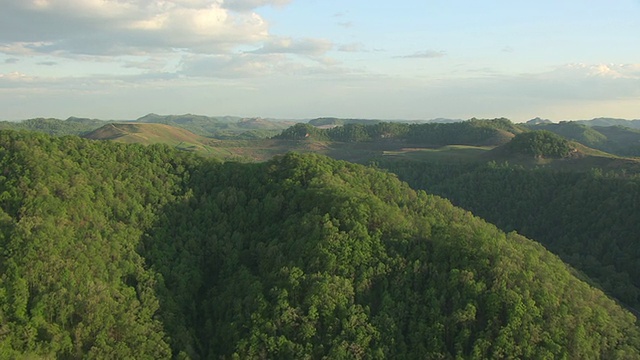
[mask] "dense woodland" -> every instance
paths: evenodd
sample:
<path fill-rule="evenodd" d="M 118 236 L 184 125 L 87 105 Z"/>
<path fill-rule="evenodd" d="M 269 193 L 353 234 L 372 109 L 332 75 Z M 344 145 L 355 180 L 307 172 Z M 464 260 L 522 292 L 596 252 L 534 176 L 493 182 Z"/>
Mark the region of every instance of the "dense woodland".
<path fill-rule="evenodd" d="M 537 243 L 513 232 L 504 232 L 442 198 L 412 189 L 387 172 L 311 154 L 288 154 L 260 164 L 245 164 L 205 159 L 161 145 L 141 146 L 0 130 L 0 358 L 177 358 L 181 359 L 258 358 L 362 358 L 500 359 L 504 358 L 633 359 L 640 357 L 640 332 L 634 316 Z M 585 181 L 610 181 L 606 176 L 594 174 Z M 537 189 L 536 184 L 512 192 Z M 518 173 L 507 166 L 503 174 Z M 419 178 L 430 179 L 426 171 Z M 623 186 L 637 186 L 629 180 Z M 580 192 L 570 198 L 582 199 Z"/>
<path fill-rule="evenodd" d="M 372 124 L 350 123 L 344 125 L 326 129 L 318 128 L 310 124 L 304 123 L 297 124 L 285 130 L 275 138 L 279 139 L 296 140 L 307 139 L 326 140 L 342 142 L 368 142 L 386 140 L 404 141 L 410 144 L 415 144 L 431 146 L 441 146 L 450 144 L 483 145 L 498 145 L 508 142 L 515 134 L 523 132 L 523 128 L 517 126 L 507 119 L 501 118 L 500 119 L 484 120 L 473 119 L 462 122 L 450 123 L 438 123 L 412 124 L 397 122 L 380 122 Z"/>
<path fill-rule="evenodd" d="M 71 117 L 65 120 L 49 118 L 41 118 L 29 119 L 17 122 L 0 121 L 0 130 L 27 130 L 47 133 L 51 135 L 55 135 L 59 136 L 64 135 L 84 135 L 108 123 L 107 121 Z"/>
<path fill-rule="evenodd" d="M 123 122 L 127 123 L 148 124 L 163 124 L 181 128 L 202 136 L 218 139 L 256 139 L 265 138 L 279 134 L 284 129 L 292 125 L 292 122 L 280 121 L 271 121 L 258 118 L 244 118 L 229 116 L 213 117 L 189 114 L 181 115 L 165 115 L 149 114 L 134 120 Z M 0 121 L 0 130 L 27 130 L 47 133 L 53 135 L 75 135 L 84 136 L 95 130 L 115 121 L 107 121 L 92 119 L 71 117 L 65 120 L 49 118 L 37 118 L 14 122 L 6 121 Z"/>
<path fill-rule="evenodd" d="M 414 187 L 447 197 L 454 203 L 495 224 L 505 231 L 517 230 L 521 234 L 537 240 L 566 261 L 587 274 L 609 293 L 636 309 L 640 309 L 640 247 L 638 243 L 640 224 L 637 220 L 640 213 L 640 175 L 628 173 L 623 170 L 604 172 L 600 169 L 584 172 L 554 171 L 546 169 L 529 170 L 506 163 L 498 164 L 494 163 L 473 165 L 465 164 L 442 164 L 390 161 L 378 164 L 395 173 Z"/>
<path fill-rule="evenodd" d="M 533 130 L 544 130 L 553 132 L 566 138 L 577 141 L 584 145 L 610 153 L 623 156 L 640 156 L 640 129 L 637 127 L 640 121 L 636 120 L 621 123 L 627 126 L 618 125 L 605 126 L 599 125 L 593 126 L 589 126 L 582 122 L 574 122 L 546 123 L 534 125 L 528 125 L 527 127 Z M 602 124 L 600 121 L 594 124 Z M 636 126 L 636 128 L 630 128 L 630 126 Z"/>

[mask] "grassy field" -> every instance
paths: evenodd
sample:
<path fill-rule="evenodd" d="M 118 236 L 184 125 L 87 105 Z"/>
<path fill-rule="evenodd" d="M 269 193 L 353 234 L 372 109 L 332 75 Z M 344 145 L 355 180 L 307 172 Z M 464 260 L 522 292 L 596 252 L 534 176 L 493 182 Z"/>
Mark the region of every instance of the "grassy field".
<path fill-rule="evenodd" d="M 405 148 L 398 150 L 384 151 L 382 156 L 397 157 L 410 160 L 423 161 L 477 161 L 487 154 L 487 152 L 493 149 L 495 147 L 482 147 L 459 145 L 449 145 L 438 148 Z"/>

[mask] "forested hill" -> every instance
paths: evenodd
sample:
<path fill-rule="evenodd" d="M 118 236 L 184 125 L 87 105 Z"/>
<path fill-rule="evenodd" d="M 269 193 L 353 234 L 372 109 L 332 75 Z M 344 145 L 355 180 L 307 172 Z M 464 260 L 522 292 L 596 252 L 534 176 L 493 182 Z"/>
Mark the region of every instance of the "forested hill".
<path fill-rule="evenodd" d="M 588 123 L 575 121 L 577 122 L 562 122 L 557 124 L 553 123 L 528 124 L 527 127 L 534 130 L 548 130 L 569 139 L 577 141 L 587 146 L 621 156 L 640 156 L 640 129 L 629 127 L 634 124 L 632 121 L 621 122 L 627 126 L 618 125 L 596 126 L 587 126 Z M 640 119 L 635 121 L 640 124 Z M 604 121 L 603 124 L 608 124 Z"/>
<path fill-rule="evenodd" d="M 293 125 L 293 121 L 284 121 L 270 120 L 259 118 L 244 118 L 232 116 L 214 116 L 216 117 L 189 114 L 179 115 L 166 115 L 148 114 L 136 120 L 136 122 L 145 123 L 152 123 L 169 125 L 185 129 L 199 135 L 220 139 L 239 138 L 249 139 L 258 138 L 264 138 L 278 134 L 283 130 Z"/>
<path fill-rule="evenodd" d="M 228 116 L 213 117 L 189 114 L 179 115 L 165 115 L 149 114 L 135 120 L 125 122 L 129 123 L 152 124 L 160 124 L 172 126 L 190 131 L 200 136 L 210 137 L 220 139 L 251 139 L 266 138 L 277 134 L 292 125 L 292 121 L 282 121 L 257 118 L 244 118 Z M 19 121 L 0 121 L 0 130 L 26 130 L 42 132 L 54 135 L 85 135 L 97 129 L 117 121 L 108 121 L 71 117 L 65 120 L 49 118 L 38 118 Z"/>
<path fill-rule="evenodd" d="M 52 135 L 84 135 L 110 122 L 106 121 L 93 119 L 71 117 L 65 120 L 50 118 L 37 118 L 16 122 L 0 121 L 0 130 L 8 129 L 15 130 L 28 130 L 42 132 Z"/>
<path fill-rule="evenodd" d="M 182 359 L 227 358 L 472 358 L 479 359 L 526 358 L 640 358 L 640 335 L 633 316 L 599 291 L 575 277 L 567 266 L 539 245 L 514 233 L 507 234 L 440 198 L 414 191 L 388 173 L 315 155 L 290 154 L 262 164 L 221 163 L 174 151 L 163 145 L 141 146 L 0 130 L 0 358 L 178 358 Z"/>
<path fill-rule="evenodd" d="M 507 119 L 502 118 L 487 120 L 470 119 L 466 121 L 453 123 L 439 123 L 411 124 L 395 122 L 383 122 L 362 124 L 358 123 L 348 123 L 342 126 L 325 129 L 321 129 L 309 124 L 297 124 L 285 130 L 279 135 L 273 138 L 279 139 L 292 140 L 310 139 L 349 142 L 365 142 L 385 140 L 394 140 L 417 146 L 441 146 L 453 144 L 461 145 L 488 146 L 497 146 L 508 142 L 517 134 L 524 130 Z"/>
<path fill-rule="evenodd" d="M 438 194 L 508 231 L 514 230 L 540 242 L 567 262 L 586 273 L 610 294 L 636 309 L 640 309 L 640 246 L 638 242 L 640 209 L 640 176 L 637 172 L 637 167 L 625 166 L 613 172 L 595 168 L 590 171 L 574 171 L 543 169 L 529 170 L 506 163 L 470 164 L 442 164 L 411 161 L 382 161 L 377 164 L 395 173 L 414 187 Z M 634 168 L 636 172 L 626 171 Z"/>

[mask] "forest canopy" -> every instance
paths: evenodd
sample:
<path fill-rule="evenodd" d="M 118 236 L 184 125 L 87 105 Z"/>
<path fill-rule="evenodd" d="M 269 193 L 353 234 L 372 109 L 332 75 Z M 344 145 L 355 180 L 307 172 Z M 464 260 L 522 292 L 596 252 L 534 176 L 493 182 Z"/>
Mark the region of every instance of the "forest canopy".
<path fill-rule="evenodd" d="M 515 233 L 504 232 L 443 199 L 411 188 L 388 172 L 314 155 L 289 154 L 258 165 L 207 160 L 160 145 L 141 146 L 0 130 L 0 357 L 103 358 L 293 358 L 476 358 L 637 358 L 640 354 L 640 337 L 635 317 L 597 289 L 578 279 L 570 268 L 538 244 Z"/>

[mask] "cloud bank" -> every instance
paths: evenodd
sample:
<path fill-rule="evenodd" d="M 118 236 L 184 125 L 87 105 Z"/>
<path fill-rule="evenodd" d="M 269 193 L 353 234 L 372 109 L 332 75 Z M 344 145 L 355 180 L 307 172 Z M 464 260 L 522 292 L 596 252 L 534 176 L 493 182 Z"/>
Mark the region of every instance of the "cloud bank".
<path fill-rule="evenodd" d="M 181 49 L 191 52 L 210 53 L 226 52 L 238 45 L 256 43 L 268 39 L 268 23 L 252 9 L 259 6 L 288 4 L 286 0 L 242 0 L 228 1 L 178 0 L 171 1 L 153 0 L 0 0 L 0 44 L 4 45 L 4 53 L 58 53 L 100 55 L 137 55 L 143 53 L 165 52 Z"/>

